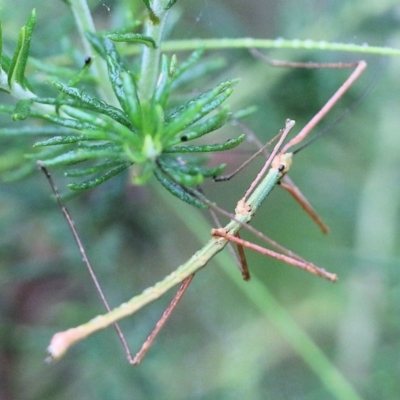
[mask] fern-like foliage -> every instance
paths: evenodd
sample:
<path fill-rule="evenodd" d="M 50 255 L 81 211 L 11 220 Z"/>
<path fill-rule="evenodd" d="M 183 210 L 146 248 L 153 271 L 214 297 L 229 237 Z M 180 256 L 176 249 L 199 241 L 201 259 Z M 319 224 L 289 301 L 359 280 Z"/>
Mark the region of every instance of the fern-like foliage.
<path fill-rule="evenodd" d="M 34 144 L 35 150 L 27 156 L 29 167 L 21 165 L 22 171 L 32 171 L 35 160 L 41 160 L 45 166 L 63 166 L 67 176 L 80 180 L 69 184 L 70 189 L 76 191 L 86 190 L 97 186 L 128 168 L 133 168 L 132 179 L 133 184 L 145 184 L 153 173 L 161 184 L 174 195 L 187 202 L 199 207 L 205 206 L 185 190 L 185 186 L 199 185 L 204 178 L 216 176 L 221 173 L 226 165 L 210 168 L 203 166 L 204 158 L 195 153 L 222 151 L 234 148 L 244 140 L 244 134 L 223 143 L 201 145 L 189 144 L 194 140 L 215 131 L 226 123 L 230 117 L 228 107 L 222 104 L 232 93 L 236 80 L 228 80 L 177 105 L 173 97 L 184 77 L 198 64 L 202 51 L 195 51 L 182 65 L 177 65 L 176 57 L 162 55 L 160 65 L 157 84 L 150 99 L 141 98 L 138 88 L 138 72 L 128 66 L 118 52 L 113 42 L 133 42 L 154 48 L 155 44 L 152 39 L 141 34 L 119 32 L 100 34 L 87 33 L 87 38 L 99 57 L 103 59 L 107 66 L 109 80 L 116 100 L 114 104 L 109 104 L 87 91 L 82 82 L 87 82 L 90 76 L 91 58 L 85 59 L 85 66 L 68 81 L 56 80 L 51 81 L 55 93 L 53 97 L 40 97 L 29 84 L 25 73 L 36 16 L 34 10 L 27 23 L 21 30 L 16 50 L 11 58 L 1 54 L 0 89 L 19 100 L 14 107 L 0 105 L 0 110 L 10 114 L 15 121 L 31 118 L 43 121 L 40 125 L 28 128 L 24 127 L 0 129 L 0 136 L 37 136 L 43 138 Z M 4 162 L 3 171 L 16 166 L 13 162 Z"/>

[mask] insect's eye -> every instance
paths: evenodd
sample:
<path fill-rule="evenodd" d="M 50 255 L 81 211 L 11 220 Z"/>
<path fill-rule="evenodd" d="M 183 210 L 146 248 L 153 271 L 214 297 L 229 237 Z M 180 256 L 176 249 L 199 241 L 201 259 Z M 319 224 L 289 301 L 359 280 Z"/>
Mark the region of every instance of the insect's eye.
<path fill-rule="evenodd" d="M 279 165 L 278 170 L 279 172 L 283 172 L 285 170 L 285 166 L 286 165 L 283 164 Z"/>

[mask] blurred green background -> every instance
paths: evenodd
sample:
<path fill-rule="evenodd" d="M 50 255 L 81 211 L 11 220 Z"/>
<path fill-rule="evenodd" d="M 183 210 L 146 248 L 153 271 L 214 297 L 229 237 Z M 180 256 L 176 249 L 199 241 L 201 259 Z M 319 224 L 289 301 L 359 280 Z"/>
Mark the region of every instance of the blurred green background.
<path fill-rule="evenodd" d="M 0 399 L 308 399 L 356 399 L 348 392 L 327 387 L 328 371 L 319 368 L 320 359 L 307 352 L 309 339 L 315 342 L 361 399 L 400 399 L 400 329 L 399 220 L 400 137 L 399 126 L 400 59 L 368 56 L 368 71 L 320 126 L 326 126 L 349 107 L 373 81 L 373 85 L 361 104 L 327 135 L 297 155 L 290 175 L 332 230 L 325 237 L 286 192 L 276 189 L 256 216 L 253 225 L 303 257 L 339 275 L 339 283 L 333 284 L 281 263 L 247 252 L 253 280 L 248 283 L 231 280 L 239 275 L 233 261 L 227 262 L 228 253 L 219 256 L 197 275 L 180 305 L 139 367 L 129 367 L 112 327 L 75 346 L 58 364 L 44 365 L 45 350 L 53 333 L 77 325 L 104 311 L 60 210 L 50 196 L 50 187 L 40 172 L 20 183 L 0 183 Z M 208 231 L 197 223 L 200 213 L 163 192 L 156 182 L 148 187 L 131 187 L 125 174 L 67 203 L 111 305 L 117 305 L 153 284 L 185 261 L 208 240 Z M 169 34 L 172 39 L 244 37 L 324 40 L 400 48 L 400 8 L 397 0 L 312 0 L 258 1 L 178 0 L 171 19 L 182 15 Z M 210 78 L 209 86 L 227 78 L 241 78 L 229 102 L 233 111 L 254 103 L 260 110 L 246 121 L 263 143 L 277 133 L 287 117 L 297 121 L 297 129 L 305 124 L 347 77 L 350 71 L 274 69 L 251 57 L 246 50 L 208 51 L 208 57 L 225 57 L 227 67 Z M 0 12 L 6 51 L 11 54 L 19 31 L 34 6 L 38 16 L 31 52 L 34 57 L 56 57 L 72 47 L 80 55 L 74 22 L 66 4 L 60 1 L 0 0 Z M 204 188 L 208 196 L 230 212 L 262 164 L 260 159 L 229 183 L 207 183 Z M 141 344 L 172 297 L 172 292 L 121 324 L 134 352 Z M 119 27 L 126 11 L 123 1 L 89 1 L 98 27 Z M 269 57 L 293 61 L 347 61 L 361 59 L 359 54 L 277 50 L 268 52 Z M 249 142 L 239 150 L 222 154 L 210 162 L 227 162 L 232 171 L 255 149 Z M 296 351 L 286 337 L 293 335 L 291 317 L 307 335 Z M 220 131 L 221 137 L 234 137 L 240 130 L 232 126 Z M 61 171 L 52 172 L 60 189 L 66 186 Z M 281 306 L 287 312 L 278 328 L 276 321 Z M 0 116 L 3 127 L 11 124 L 8 118 Z M 257 297 L 262 307 L 256 307 L 250 298 Z M 7 140 L 1 140 L 2 151 L 7 149 Z M 213 226 L 205 212 L 207 227 Z M 270 296 L 281 305 L 275 308 Z M 3 94 L 0 101 L 10 101 Z"/>

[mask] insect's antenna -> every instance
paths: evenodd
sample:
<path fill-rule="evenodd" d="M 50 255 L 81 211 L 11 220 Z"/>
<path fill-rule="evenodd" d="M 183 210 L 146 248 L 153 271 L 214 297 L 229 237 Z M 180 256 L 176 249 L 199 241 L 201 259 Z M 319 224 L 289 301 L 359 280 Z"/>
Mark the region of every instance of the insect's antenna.
<path fill-rule="evenodd" d="M 375 72 L 374 76 L 372 77 L 371 81 L 364 89 L 360 96 L 348 107 L 333 121 L 327 126 L 321 130 L 314 136 L 295 150 L 294 149 L 293 154 L 296 154 L 323 136 L 330 131 L 344 119 L 362 103 L 375 87 L 377 83 L 380 76 L 381 68 L 378 68 Z"/>
<path fill-rule="evenodd" d="M 37 163 L 38 167 L 42 170 L 46 177 L 50 185 L 59 205 L 71 231 L 76 242 L 82 257 L 83 261 L 85 264 L 93 281 L 101 299 L 107 311 L 110 312 L 111 308 L 108 303 L 88 258 L 86 252 L 78 234 L 75 228 L 74 223 L 69 213 L 60 196 L 57 188 L 49 172 L 42 162 L 38 161 Z M 118 323 L 113 323 L 114 327 L 123 346 L 127 356 L 129 362 L 132 363 L 132 357 L 128 345 L 124 336 Z M 45 361 L 51 361 L 51 359 Z"/>
<path fill-rule="evenodd" d="M 232 123 L 232 125 L 238 125 L 244 134 L 245 132 L 246 138 L 250 143 L 254 143 L 259 149 L 263 147 L 263 143 L 261 141 L 257 136 L 242 120 L 238 119 L 234 119 Z M 280 131 L 272 140 L 273 141 L 279 137 L 281 133 Z M 269 156 L 269 153 L 266 149 L 264 152 L 266 156 Z"/>
<path fill-rule="evenodd" d="M 254 154 L 238 167 L 238 168 L 228 175 L 222 175 L 214 177 L 213 180 L 216 182 L 228 181 L 232 178 L 249 164 L 257 157 L 261 154 L 264 153 L 269 146 L 282 135 L 282 131 L 281 130 L 278 134 L 265 144 L 260 146 L 259 150 L 257 150 Z M 250 131 L 242 122 L 238 121 L 239 126 L 244 130 Z M 253 137 L 253 141 L 255 137 L 255 135 L 254 134 Z"/>

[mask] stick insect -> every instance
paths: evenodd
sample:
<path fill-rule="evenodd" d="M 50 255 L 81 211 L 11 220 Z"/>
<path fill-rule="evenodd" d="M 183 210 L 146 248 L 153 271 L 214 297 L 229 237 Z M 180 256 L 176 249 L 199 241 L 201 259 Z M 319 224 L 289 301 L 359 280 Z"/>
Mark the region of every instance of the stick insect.
<path fill-rule="evenodd" d="M 293 120 L 287 120 L 279 139 L 267 161 L 244 195 L 238 202 L 234 214 L 227 213 L 217 207 L 200 193 L 192 189 L 186 189 L 191 193 L 206 203 L 209 208 L 229 217 L 230 221 L 225 227 L 212 229 L 210 240 L 186 262 L 162 280 L 131 299 L 112 310 L 105 299 L 72 221 L 66 208 L 62 203 L 55 186 L 46 168 L 39 162 L 39 167 L 44 171 L 52 185 L 53 190 L 61 206 L 63 213 L 71 228 L 80 251 L 105 305 L 108 312 L 95 318 L 84 324 L 55 334 L 49 344 L 47 362 L 59 359 L 72 345 L 99 330 L 114 325 L 125 350 L 128 360 L 132 364 L 138 364 L 143 358 L 155 337 L 170 315 L 192 280 L 195 273 L 207 264 L 210 259 L 230 243 L 249 248 L 302 269 L 333 282 L 337 280 L 337 276 L 305 260 L 280 246 L 276 246 L 286 254 L 276 252 L 239 238 L 238 233 L 241 228 L 247 229 L 263 240 L 274 245 L 276 244 L 248 224 L 262 203 L 275 186 L 281 182 L 291 167 L 293 152 L 288 151 L 294 146 L 302 142 L 313 129 L 360 76 L 367 66 L 365 60 L 350 64 L 341 64 L 340 68 L 356 67 L 344 83 L 333 95 L 321 109 L 304 127 L 297 135 L 282 147 L 285 139 L 295 124 Z M 132 357 L 125 339 L 117 323 L 121 319 L 133 314 L 146 305 L 157 299 L 177 284 L 181 284 L 179 290 L 137 355 Z M 292 194 L 298 197 L 298 192 L 293 189 Z M 307 209 L 309 205 L 306 201 L 303 207 Z M 240 258 L 244 258 L 243 253 L 239 252 Z M 243 277 L 247 276 L 247 272 L 243 271 Z M 290 181 L 284 183 L 290 186 Z"/>

